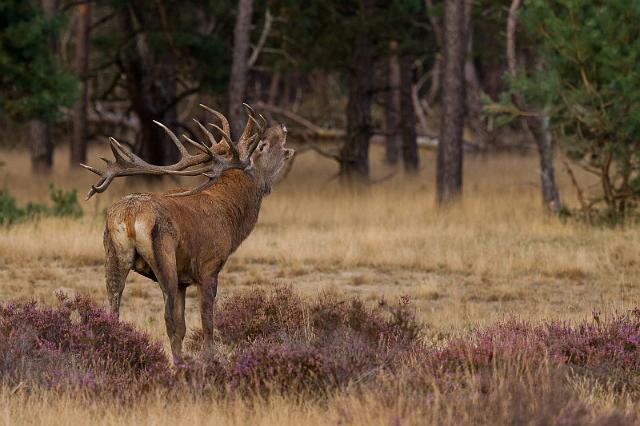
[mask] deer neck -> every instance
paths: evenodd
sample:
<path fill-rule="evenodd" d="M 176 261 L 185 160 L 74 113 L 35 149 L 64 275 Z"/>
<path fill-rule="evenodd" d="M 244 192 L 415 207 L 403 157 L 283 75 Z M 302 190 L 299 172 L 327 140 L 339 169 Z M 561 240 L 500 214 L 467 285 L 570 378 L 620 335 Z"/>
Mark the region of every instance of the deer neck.
<path fill-rule="evenodd" d="M 239 235 L 238 244 L 248 236 L 257 221 L 262 200 L 270 191 L 270 185 L 267 191 L 263 183 L 252 173 L 245 173 L 248 179 L 241 184 L 241 190 L 246 191 L 247 199 L 243 213 L 240 218 L 240 223 L 238 223 Z"/>
<path fill-rule="evenodd" d="M 254 173 L 231 169 L 222 174 L 214 186 L 206 191 L 209 195 L 212 207 L 225 216 L 232 229 L 232 244 L 234 250 L 251 232 L 257 221 L 263 197 L 268 194 L 265 184 Z"/>

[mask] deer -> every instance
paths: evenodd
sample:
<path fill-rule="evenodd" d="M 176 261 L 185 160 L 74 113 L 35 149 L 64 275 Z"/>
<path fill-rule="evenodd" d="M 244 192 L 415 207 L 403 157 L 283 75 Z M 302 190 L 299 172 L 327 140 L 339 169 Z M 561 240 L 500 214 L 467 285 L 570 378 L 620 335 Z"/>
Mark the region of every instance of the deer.
<path fill-rule="evenodd" d="M 87 200 L 95 194 L 104 192 L 115 178 L 136 175 L 200 176 L 207 179 L 192 189 L 178 188 L 162 193 L 132 193 L 114 203 L 107 211 L 104 235 L 106 290 L 111 311 L 119 317 L 122 296 L 128 274 L 132 270 L 158 283 L 164 298 L 164 318 L 174 363 L 182 358 L 182 343 L 186 334 L 185 311 L 185 298 L 187 287 L 194 285 L 199 289 L 200 311 L 205 350 L 212 348 L 214 337 L 214 302 L 217 294 L 219 274 L 229 257 L 251 233 L 256 223 L 263 198 L 270 194 L 274 181 L 285 164 L 294 154 L 294 150 L 286 147 L 287 127 L 283 124 L 267 125 L 266 119 L 244 103 L 248 118 L 244 130 L 237 141 L 232 140 L 229 123 L 222 113 L 202 104 L 200 106 L 219 120 L 221 127 L 213 123 L 205 124 L 194 118 L 195 125 L 204 136 L 203 140 L 182 134 L 182 140 L 164 124 L 154 121 L 162 127 L 179 152 L 179 159 L 176 163 L 164 166 L 147 163 L 115 138 L 108 138 L 114 160 L 103 158 L 107 165 L 103 171 L 85 164 L 80 165 L 101 177 L 87 192 Z M 220 134 L 219 140 L 214 135 L 213 130 Z"/>

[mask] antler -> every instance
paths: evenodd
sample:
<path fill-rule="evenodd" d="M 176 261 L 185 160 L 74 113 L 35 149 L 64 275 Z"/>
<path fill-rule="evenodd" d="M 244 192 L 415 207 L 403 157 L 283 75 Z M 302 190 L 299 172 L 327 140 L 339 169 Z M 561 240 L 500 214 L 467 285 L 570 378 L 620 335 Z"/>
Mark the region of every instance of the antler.
<path fill-rule="evenodd" d="M 194 140 L 183 134 L 183 139 L 201 152 L 197 154 L 190 154 L 178 137 L 169 128 L 157 121 L 153 122 L 163 128 L 180 153 L 180 160 L 173 164 L 166 166 L 153 165 L 145 161 L 113 138 L 109 138 L 110 147 L 114 156 L 114 161 L 101 157 L 107 164 L 106 170 L 102 171 L 85 164 L 80 165 L 101 177 L 97 184 L 92 185 L 86 196 L 87 200 L 95 194 L 104 192 L 116 177 L 138 175 L 171 175 L 194 176 L 203 175 L 208 179 L 193 189 L 178 193 L 171 194 L 171 196 L 181 196 L 194 194 L 203 190 L 212 185 L 223 171 L 233 168 L 247 170 L 252 166 L 251 155 L 258 144 L 253 141 L 259 139 L 259 135 L 255 134 L 249 137 L 252 130 L 249 123 L 256 122 L 253 109 L 245 104 L 249 115 L 249 120 L 238 145 L 242 144 L 243 156 L 231 138 L 227 119 L 221 113 L 201 104 L 202 107 L 220 119 L 223 128 L 211 123 L 207 124 L 218 130 L 222 136 L 221 140 L 217 141 L 211 132 L 198 120 L 193 119 L 209 141 L 210 145 Z M 231 154 L 230 160 L 219 154 L 224 149 L 221 144 L 223 138 Z M 261 136 L 264 128 L 258 124 Z M 206 165 L 196 169 L 189 169 L 198 165 Z M 252 144 L 249 148 L 245 150 L 245 145 Z"/>
<path fill-rule="evenodd" d="M 266 127 L 267 121 L 262 114 L 258 114 L 259 117 L 262 123 L 258 123 L 255 117 L 255 112 L 253 108 L 244 102 L 243 106 L 248 116 L 248 119 L 243 132 L 239 140 L 238 145 L 243 154 L 243 158 L 250 158 L 261 140 Z M 253 128 L 254 124 L 258 129 L 258 131 L 252 135 Z"/>

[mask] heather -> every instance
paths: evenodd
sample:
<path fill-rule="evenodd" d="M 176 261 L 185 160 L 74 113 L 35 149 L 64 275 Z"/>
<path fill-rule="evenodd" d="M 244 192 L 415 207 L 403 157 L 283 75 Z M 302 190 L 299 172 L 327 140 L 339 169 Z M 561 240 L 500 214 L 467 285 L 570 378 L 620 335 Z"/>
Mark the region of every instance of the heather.
<path fill-rule="evenodd" d="M 17 386 L 27 383 L 29 387 L 41 387 L 65 391 L 82 389 L 97 394 L 107 393 L 119 397 L 135 394 L 156 386 L 166 380 L 167 358 L 160 344 L 128 324 L 121 322 L 113 315 L 96 305 L 87 297 L 81 296 L 71 299 L 59 292 L 57 307 L 40 306 L 35 301 L 0 304 L 0 376 L 6 383 Z"/>
<path fill-rule="evenodd" d="M 422 375 L 435 378 L 446 378 L 464 372 L 479 375 L 496 366 L 518 361 L 524 369 L 534 369 L 546 363 L 564 367 L 573 375 L 578 375 L 600 380 L 627 392 L 640 392 L 640 310 L 635 309 L 627 313 L 611 315 L 608 319 L 595 312 L 592 319 L 573 326 L 565 322 L 551 321 L 536 325 L 521 320 L 513 319 L 474 332 L 468 336 L 452 339 L 440 348 L 421 347 L 412 362 Z"/>
<path fill-rule="evenodd" d="M 190 396 L 218 401 L 234 397 L 289 398 L 299 401 L 319 401 L 346 396 L 368 398 L 403 415 L 414 414 L 436 416 L 431 410 L 445 398 L 448 410 L 485 413 L 481 417 L 464 419 L 470 423 L 488 423 L 509 418 L 537 424 L 627 424 L 637 420 L 629 414 L 628 404 L 637 404 L 640 393 L 640 309 L 608 316 L 595 312 L 591 318 L 576 324 L 554 321 L 534 324 L 514 318 L 446 340 L 430 340 L 427 327 L 418 322 L 410 300 L 367 302 L 333 293 L 320 293 L 314 298 L 303 297 L 289 287 L 276 286 L 268 290 L 240 293 L 220 299 L 216 312 L 217 335 L 214 350 L 204 351 L 199 331 L 187 337 L 187 353 L 177 365 L 172 365 L 160 343 L 115 317 L 83 295 L 72 299 L 60 294 L 55 308 L 32 302 L 11 302 L 0 305 L 0 379 L 19 395 L 39 391 L 130 401 L 140 400 L 145 395 Z M 620 403 L 603 415 L 584 398 L 575 383 L 588 384 L 587 388 L 605 387 Z M 432 421 L 447 422 L 442 412 Z"/>
<path fill-rule="evenodd" d="M 223 300 L 219 305 L 214 318 L 219 335 L 219 344 L 214 354 L 205 354 L 199 362 L 223 364 L 227 366 L 225 376 L 230 386 L 244 391 L 271 392 L 309 392 L 321 394 L 328 390 L 341 387 L 372 375 L 377 370 L 397 367 L 405 356 L 419 344 L 421 329 L 408 299 L 402 298 L 391 305 L 383 301 L 370 305 L 357 298 L 348 298 L 331 293 L 322 293 L 313 300 L 303 299 L 289 287 L 277 287 L 270 291 L 258 291 L 242 294 Z M 202 333 L 196 332 L 188 336 L 186 347 L 196 352 L 202 349 Z M 221 363 L 221 353 L 231 354 Z"/>

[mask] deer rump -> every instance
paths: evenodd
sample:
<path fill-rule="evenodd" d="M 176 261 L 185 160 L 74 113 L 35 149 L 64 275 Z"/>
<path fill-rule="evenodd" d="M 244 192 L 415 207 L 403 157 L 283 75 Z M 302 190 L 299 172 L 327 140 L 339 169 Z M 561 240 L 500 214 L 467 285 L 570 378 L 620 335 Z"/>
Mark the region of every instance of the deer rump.
<path fill-rule="evenodd" d="M 221 269 L 226 260 L 249 234 L 257 221 L 261 200 L 256 194 L 258 189 L 255 179 L 250 175 L 234 168 L 225 172 L 205 193 L 176 198 L 163 194 L 153 194 L 141 193 L 128 195 L 113 205 L 107 215 L 104 243 L 107 256 L 114 255 L 121 267 L 129 266 L 136 272 L 157 282 L 153 263 L 157 269 L 160 259 L 174 258 L 179 285 L 188 285 L 202 281 L 201 272 Z M 203 227 L 202 219 L 207 221 Z M 170 192 L 179 192 L 179 188 Z"/>

